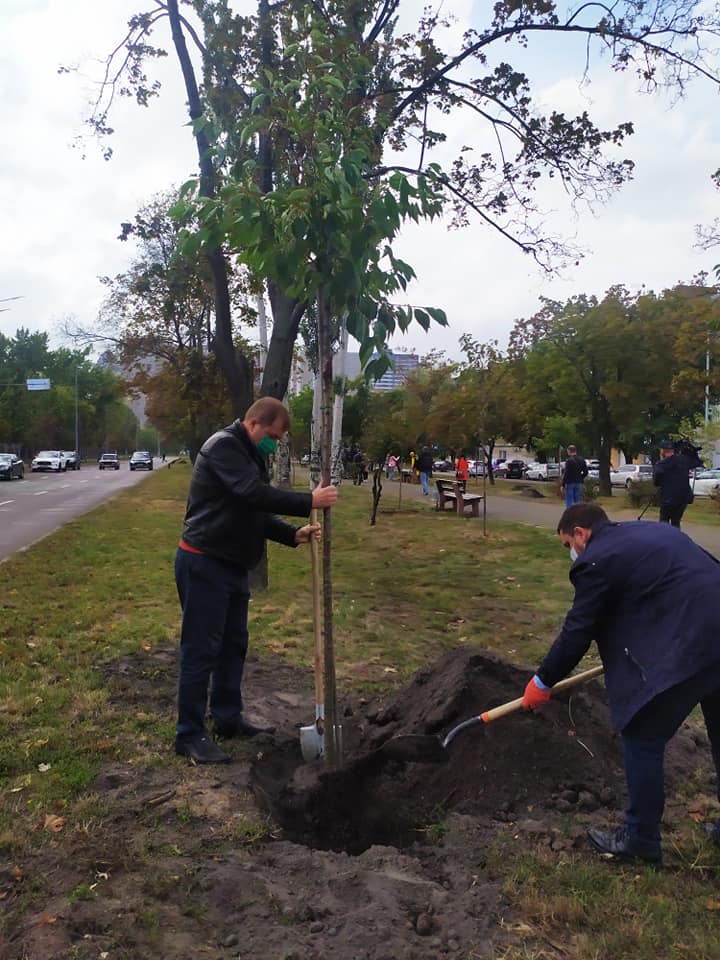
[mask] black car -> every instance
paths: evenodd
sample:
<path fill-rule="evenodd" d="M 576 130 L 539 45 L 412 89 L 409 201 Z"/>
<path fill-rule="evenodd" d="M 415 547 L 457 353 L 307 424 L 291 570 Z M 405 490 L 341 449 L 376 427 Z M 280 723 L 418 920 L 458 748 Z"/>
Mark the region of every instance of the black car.
<path fill-rule="evenodd" d="M 120 470 L 120 465 L 117 453 L 104 453 L 100 458 L 98 466 L 100 470 L 111 469 Z"/>
<path fill-rule="evenodd" d="M 132 454 L 129 463 L 129 467 L 131 471 L 143 469 L 149 470 L 153 470 L 153 457 L 148 451 L 137 451 Z"/>
<path fill-rule="evenodd" d="M 527 465 L 524 460 L 513 460 L 509 462 L 508 461 L 505 472 L 505 477 L 508 479 L 522 479 L 524 478 Z"/>
<path fill-rule="evenodd" d="M 0 453 L 0 479 L 7 480 L 12 480 L 15 476 L 19 479 L 24 479 L 24 462 L 14 454 L 6 453 Z"/>
<path fill-rule="evenodd" d="M 80 458 L 78 452 L 65 450 L 63 451 L 66 462 L 66 469 L 76 471 L 80 469 Z"/>

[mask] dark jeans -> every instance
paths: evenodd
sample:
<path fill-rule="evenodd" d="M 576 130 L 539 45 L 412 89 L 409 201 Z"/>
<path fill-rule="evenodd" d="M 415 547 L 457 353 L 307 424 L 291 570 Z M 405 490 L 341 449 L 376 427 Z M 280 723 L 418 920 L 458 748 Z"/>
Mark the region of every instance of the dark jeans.
<path fill-rule="evenodd" d="M 628 806 L 626 812 L 626 823 L 631 834 L 648 841 L 660 841 L 660 824 L 664 808 L 664 757 L 666 745 L 696 705 L 700 704 L 704 717 L 718 779 L 718 794 L 720 799 L 720 663 L 658 695 L 637 713 L 622 732 L 626 775 L 628 790 Z"/>
<path fill-rule="evenodd" d="M 687 506 L 686 502 L 681 504 L 663 505 L 660 506 L 659 521 L 668 523 L 677 528 L 680 529 L 681 520 Z"/>
<path fill-rule="evenodd" d="M 175 577 L 183 614 L 181 632 L 177 735 L 185 738 L 204 733 L 209 689 L 210 693 L 210 712 L 216 725 L 232 726 L 242 712 L 241 682 L 248 643 L 247 621 L 249 596 L 247 571 L 203 555 L 195 554 L 178 548 L 175 560 Z"/>

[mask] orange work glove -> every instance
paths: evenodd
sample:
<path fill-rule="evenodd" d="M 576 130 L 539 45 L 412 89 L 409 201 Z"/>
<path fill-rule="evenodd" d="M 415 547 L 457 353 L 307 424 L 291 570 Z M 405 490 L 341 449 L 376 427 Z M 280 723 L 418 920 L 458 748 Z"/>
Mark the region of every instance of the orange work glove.
<path fill-rule="evenodd" d="M 522 704 L 523 708 L 527 710 L 535 710 L 547 704 L 551 697 L 551 688 L 543 684 L 536 675 L 528 683 L 524 692 Z"/>

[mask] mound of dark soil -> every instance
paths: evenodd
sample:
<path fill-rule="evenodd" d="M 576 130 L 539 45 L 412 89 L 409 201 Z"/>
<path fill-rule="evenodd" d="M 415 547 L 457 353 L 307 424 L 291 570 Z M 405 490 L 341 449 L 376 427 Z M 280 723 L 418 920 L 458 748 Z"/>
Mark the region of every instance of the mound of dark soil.
<path fill-rule="evenodd" d="M 462 720 L 519 697 L 532 672 L 483 651 L 463 649 L 450 652 L 428 668 L 421 670 L 409 685 L 383 706 L 370 706 L 361 724 L 361 749 L 338 771 L 326 772 L 321 765 L 303 765 L 297 742 L 289 742 L 254 762 L 250 779 L 257 798 L 282 825 L 287 836 L 314 847 L 357 853 L 376 843 L 403 846 L 418 838 L 418 832 L 451 811 L 495 817 L 500 820 L 536 817 L 542 812 L 617 806 L 623 782 L 619 739 L 611 728 L 603 684 L 595 680 L 555 699 L 543 710 L 531 715 L 523 711 L 461 734 L 448 746 L 446 763 L 407 763 L 388 758 L 381 748 L 391 737 L 408 734 L 444 734 Z M 685 772 L 692 767 L 695 739 L 687 730 L 676 737 L 670 764 Z"/>

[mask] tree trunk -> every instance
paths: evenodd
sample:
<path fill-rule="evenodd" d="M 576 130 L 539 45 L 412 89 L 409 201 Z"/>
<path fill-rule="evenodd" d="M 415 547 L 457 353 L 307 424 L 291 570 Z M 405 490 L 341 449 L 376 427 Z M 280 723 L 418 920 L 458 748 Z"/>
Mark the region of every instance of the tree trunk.
<path fill-rule="evenodd" d="M 263 373 L 260 394 L 264 396 L 271 396 L 281 399 L 286 395 L 291 369 L 294 349 L 298 333 L 299 325 L 305 310 L 305 304 L 285 295 L 271 279 L 267 283 L 273 321 L 273 326 Z"/>
<path fill-rule="evenodd" d="M 336 678 L 333 627 L 331 552 L 332 538 L 332 510 L 326 507 L 323 511 L 323 625 L 325 714 L 325 761 L 330 770 L 342 764 L 340 729 L 337 720 Z M 332 345 L 329 312 L 323 290 L 318 296 L 318 342 L 321 395 L 321 476 L 325 484 L 330 483 L 330 451 L 332 428 L 330 407 L 333 382 L 332 357 Z"/>
<path fill-rule="evenodd" d="M 314 371 L 313 380 L 313 400 L 311 426 L 310 451 L 310 480 L 313 488 L 319 483 L 321 470 L 321 384 L 319 371 Z"/>
<path fill-rule="evenodd" d="M 275 478 L 277 486 L 288 490 L 291 486 L 291 467 L 290 444 L 289 438 L 285 437 L 278 442 L 274 457 L 274 466 Z"/>
<path fill-rule="evenodd" d="M 241 417 L 252 402 L 253 392 L 252 366 L 246 357 L 236 351 L 232 334 L 232 322 L 227 263 L 221 247 L 215 247 L 206 253 L 213 279 L 215 307 L 215 331 L 212 344 L 213 350 L 230 392 L 234 414 Z M 194 69 L 186 45 L 177 0 L 167 0 L 167 9 L 173 41 L 180 64 L 188 100 L 188 110 L 191 120 L 196 121 L 202 117 L 203 111 Z M 200 174 L 200 196 L 215 197 L 216 189 L 216 179 L 208 138 L 200 126 L 194 128 Z"/>
<path fill-rule="evenodd" d="M 337 485 L 341 483 L 343 476 L 342 445 L 342 430 L 345 384 L 345 364 L 348 341 L 348 333 L 345 321 L 342 321 L 340 331 L 339 348 L 337 358 L 336 378 L 342 385 L 335 395 L 333 409 L 331 454 L 331 472 L 332 482 Z"/>

